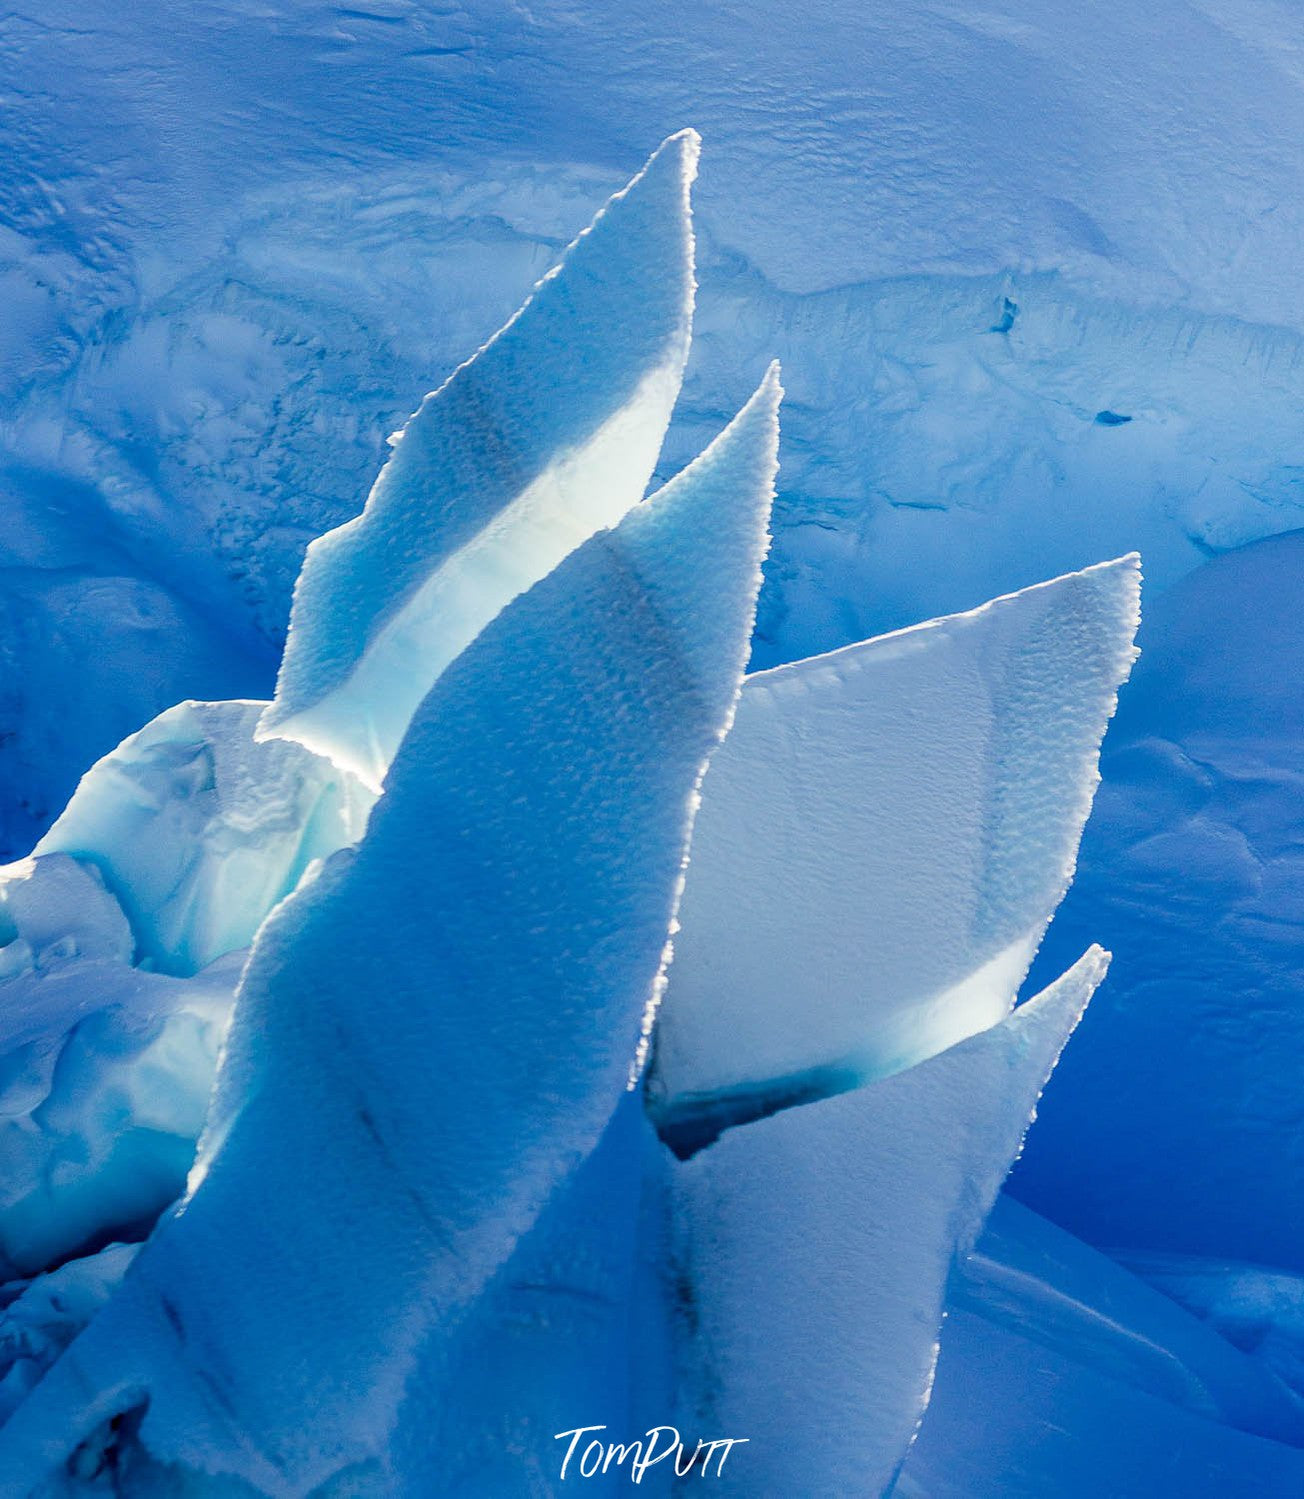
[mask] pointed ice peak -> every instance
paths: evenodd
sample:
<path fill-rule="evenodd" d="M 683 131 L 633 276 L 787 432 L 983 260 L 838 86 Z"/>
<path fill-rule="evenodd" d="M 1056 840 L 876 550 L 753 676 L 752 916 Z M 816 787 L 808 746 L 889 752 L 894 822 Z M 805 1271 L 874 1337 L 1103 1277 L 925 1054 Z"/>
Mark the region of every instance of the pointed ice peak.
<path fill-rule="evenodd" d="M 1135 654 L 1139 585 L 1138 559 L 1129 556 L 998 599 L 981 607 L 747 678 L 732 729 L 705 780 L 657 1043 L 653 1097 L 662 1131 L 684 1151 L 700 1145 L 718 1126 L 766 1112 L 777 1100 L 815 1096 L 900 1070 L 1000 1020 L 1007 1013 L 1070 877 L 1096 785 L 1098 747 Z"/>
<path fill-rule="evenodd" d="M 612 537 L 612 546 L 635 566 L 648 598 L 668 630 L 677 634 L 681 656 L 695 677 L 709 682 L 724 662 L 743 671 L 751 632 L 741 638 L 737 629 L 739 599 L 759 593 L 762 565 L 770 540 L 768 526 L 778 462 L 779 408 L 783 394 L 777 361 L 771 364 L 758 388 L 732 421 L 697 458 L 633 513 Z M 707 569 L 715 575 L 708 583 L 703 576 Z M 654 559 L 660 575 L 650 572 Z"/>
<path fill-rule="evenodd" d="M 442 672 L 511 598 L 527 589 L 595 531 L 614 525 L 645 493 L 679 389 L 689 346 L 695 284 L 689 194 L 700 144 L 694 131 L 669 138 L 628 186 L 613 197 L 501 331 L 425 400 L 406 426 L 359 516 L 311 544 L 295 591 L 290 630 L 275 699 L 260 721 L 259 736 L 292 738 L 348 767 L 376 790 L 419 701 Z"/>

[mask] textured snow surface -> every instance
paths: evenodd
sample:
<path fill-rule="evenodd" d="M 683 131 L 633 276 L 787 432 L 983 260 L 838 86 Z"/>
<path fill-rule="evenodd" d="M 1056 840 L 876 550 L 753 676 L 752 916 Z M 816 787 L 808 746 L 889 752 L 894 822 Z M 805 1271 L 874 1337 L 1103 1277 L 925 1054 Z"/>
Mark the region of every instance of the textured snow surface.
<path fill-rule="evenodd" d="M 737 1494 L 879 1494 L 888 1490 L 923 1412 L 932 1376 L 947 1280 L 955 1260 L 969 1252 L 1017 1151 L 1046 1078 L 1108 964 L 1095 948 L 1049 989 L 985 1032 L 894 1077 L 733 1130 L 677 1170 L 674 1204 L 683 1226 L 679 1248 L 680 1301 L 693 1334 L 686 1348 L 683 1429 L 758 1437 L 732 1459 L 714 1489 Z M 811 1397 L 795 1408 L 794 1391 Z"/>
<path fill-rule="evenodd" d="M 116 1299 L 62 1359 L 0 1439 L 0 1470 L 31 1487 L 108 1419 L 147 1404 L 140 1439 L 157 1459 L 242 1477 L 272 1493 L 301 1493 L 383 1450 L 410 1370 L 436 1326 L 447 1339 L 554 1191 L 595 1146 L 627 1083 L 654 1005 L 702 769 L 730 720 L 746 656 L 775 475 L 779 386 L 773 369 L 747 407 L 697 462 L 612 531 L 598 534 L 501 615 L 438 682 L 414 719 L 361 845 L 339 853 L 264 925 L 243 980 L 209 1125 L 185 1204 L 145 1248 Z"/>
<path fill-rule="evenodd" d="M 704 785 L 657 1046 L 654 1095 L 665 1125 L 745 1099 L 886 1076 L 997 1022 L 1009 1011 L 1049 918 L 1067 887 L 1095 787 L 1097 752 L 1121 682 L 1132 665 L 1140 570 L 1133 556 L 1048 583 L 975 610 L 747 678 L 733 728 Z"/>
<path fill-rule="evenodd" d="M 1142 656 L 1106 745 L 1103 786 L 1083 843 L 1078 879 L 1049 934 L 1037 971 L 1052 971 L 1088 933 L 1115 952 L 1115 969 L 1047 1094 L 1041 1120 L 1013 1184 L 1017 1196 L 1083 1238 L 1100 1246 L 1229 1258 L 1297 1272 L 1304 1268 L 1304 1137 L 1300 1117 L 1300 1060 L 1304 1039 L 1299 980 L 1304 954 L 1304 702 L 1298 689 L 1304 650 L 1304 533 L 1264 541 L 1212 562 L 1153 604 L 1141 633 Z"/>
<path fill-rule="evenodd" d="M 790 392 L 784 472 L 756 658 L 764 666 L 939 615 L 1136 548 L 1156 589 L 1225 548 L 1300 525 L 1304 387 L 1296 150 L 1304 111 L 1304 18 L 1277 0 L 1166 0 L 1142 9 L 1107 0 L 1087 13 L 1063 0 L 876 7 L 782 1 L 523 7 L 496 0 L 453 3 L 197 0 L 182 25 L 156 0 L 124 7 L 17 0 L 0 31 L 7 119 L 0 263 L 0 639 L 0 845 L 22 854 L 67 799 L 86 765 L 178 699 L 267 695 L 303 546 L 356 513 L 392 433 L 427 390 L 509 315 L 655 139 L 692 122 L 711 145 L 696 201 L 701 289 L 695 354 L 664 463 L 671 472 L 743 401 L 761 363 L 778 353 Z"/>
<path fill-rule="evenodd" d="M 685 131 L 666 142 L 632 183 L 611 201 L 505 328 L 423 403 L 401 433 L 360 517 L 311 544 L 300 576 L 277 691 L 259 732 L 294 738 L 356 772 L 377 789 L 417 705 L 442 671 L 510 599 L 541 578 L 593 532 L 613 524 L 646 493 L 688 356 L 694 285 L 688 196 L 699 153 L 696 134 Z"/>
<path fill-rule="evenodd" d="M 360 838 L 373 798 L 349 772 L 291 742 L 256 743 L 253 736 L 264 702 L 180 703 L 137 732 L 87 772 L 67 808 L 37 846 L 37 854 L 62 852 L 96 868 L 132 923 L 137 959 L 164 973 L 192 974 L 220 956 L 246 948 L 273 905 L 293 889 L 309 864 Z"/>

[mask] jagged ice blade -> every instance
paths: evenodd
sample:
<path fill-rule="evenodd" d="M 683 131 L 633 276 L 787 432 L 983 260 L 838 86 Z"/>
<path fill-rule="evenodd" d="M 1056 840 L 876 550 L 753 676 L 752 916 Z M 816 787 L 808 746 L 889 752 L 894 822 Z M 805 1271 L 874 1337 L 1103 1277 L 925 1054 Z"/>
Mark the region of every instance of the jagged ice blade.
<path fill-rule="evenodd" d="M 427 696 L 396 759 L 365 838 L 279 907 L 260 932 L 243 984 L 190 1199 L 143 1250 L 119 1294 L 48 1375 L 0 1438 L 0 1471 L 33 1485 L 101 1423 L 129 1409 L 144 1413 L 139 1439 L 154 1457 L 296 1495 L 383 1451 L 414 1359 L 433 1333 L 452 1338 L 461 1318 L 557 1188 L 594 1147 L 623 1093 L 656 997 L 703 767 L 728 727 L 746 659 L 776 468 L 778 378 L 772 369 L 750 403 L 701 458 L 613 530 L 593 538 L 491 624 Z"/>
<path fill-rule="evenodd" d="M 1069 879 L 1098 776 L 1097 750 L 1132 660 L 1139 596 L 1139 561 L 1131 556 L 998 599 L 980 608 L 747 678 L 732 731 L 706 778 L 657 1041 L 653 1099 L 664 1131 L 700 1144 L 733 1118 L 753 1117 L 774 1105 L 888 1075 L 995 1023 L 1006 1014 Z"/>
<path fill-rule="evenodd" d="M 423 403 L 404 429 L 360 516 L 312 543 L 295 591 L 290 630 L 273 703 L 264 716 L 259 734 L 293 738 L 346 766 L 377 788 L 417 705 L 440 674 L 509 600 L 544 576 L 589 535 L 618 521 L 645 493 L 681 382 L 690 339 L 694 281 L 689 192 L 699 154 L 697 133 L 686 130 L 666 141 L 638 176 L 605 207 L 511 321 Z"/>

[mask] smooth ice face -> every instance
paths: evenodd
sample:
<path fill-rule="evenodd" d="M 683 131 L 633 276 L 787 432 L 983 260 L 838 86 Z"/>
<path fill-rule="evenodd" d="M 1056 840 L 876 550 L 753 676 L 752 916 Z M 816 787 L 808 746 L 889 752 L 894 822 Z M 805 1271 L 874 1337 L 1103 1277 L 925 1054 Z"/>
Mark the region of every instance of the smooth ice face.
<path fill-rule="evenodd" d="M 1067 887 L 1096 782 L 1096 752 L 1133 656 L 1139 589 L 1138 559 L 1129 557 L 1034 587 L 980 608 L 747 678 L 733 727 L 705 782 L 655 1052 L 654 1103 L 663 1126 L 671 1132 L 699 1114 L 762 1111 L 766 1097 L 814 1095 L 900 1070 L 998 1021 L 1007 1013 L 1051 915 Z"/>
<path fill-rule="evenodd" d="M 957 1259 L 970 1251 L 1022 1140 L 1039 1092 L 1107 966 L 1106 955 L 1094 948 L 1056 983 L 992 1028 L 894 1077 L 734 1129 L 678 1169 L 673 1203 L 680 1228 L 678 1302 L 689 1308 L 681 1430 L 768 1437 L 739 1450 L 711 1489 L 725 1494 L 880 1494 L 889 1490 L 928 1399 L 948 1277 Z M 794 1415 L 794 1391 L 809 1395 Z"/>
<path fill-rule="evenodd" d="M 292 738 L 348 767 L 377 790 L 413 713 L 435 680 L 508 601 L 542 578 L 587 537 L 617 521 L 646 491 L 681 382 L 689 345 L 694 287 L 689 191 L 697 167 L 698 137 L 687 130 L 669 139 L 628 187 L 614 197 L 504 329 L 425 401 L 404 429 L 360 516 L 311 544 L 295 593 L 290 631 L 274 701 L 263 717 L 259 735 Z"/>
<path fill-rule="evenodd" d="M 237 701 L 216 703 L 184 702 L 159 716 L 88 770 L 64 813 L 37 846 L 37 853 L 67 852 L 98 870 L 130 920 L 139 960 L 158 971 L 193 974 L 222 955 L 246 948 L 274 904 L 293 889 L 308 865 L 360 837 L 374 797 L 352 775 L 295 743 L 255 743 L 254 730 L 265 704 Z"/>
<path fill-rule="evenodd" d="M 33 1487 L 102 1421 L 149 1401 L 139 1439 L 156 1458 L 241 1477 L 271 1493 L 302 1493 L 383 1451 L 414 1361 L 447 1338 L 548 1200 L 593 1149 L 625 1090 L 655 1005 L 701 774 L 732 716 L 750 635 L 776 467 L 778 379 L 772 370 L 751 402 L 699 460 L 613 530 L 593 538 L 500 616 L 437 683 L 413 721 L 364 838 L 281 904 L 261 930 L 243 984 L 189 1198 L 144 1249 L 118 1296 L 51 1372 L 0 1437 L 0 1470 Z"/>

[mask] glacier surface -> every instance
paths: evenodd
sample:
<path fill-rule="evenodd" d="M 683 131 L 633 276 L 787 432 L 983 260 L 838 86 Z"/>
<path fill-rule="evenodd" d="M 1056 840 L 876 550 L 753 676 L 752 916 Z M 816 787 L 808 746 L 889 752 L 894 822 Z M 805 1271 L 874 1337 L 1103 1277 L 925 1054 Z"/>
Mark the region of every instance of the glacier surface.
<path fill-rule="evenodd" d="M 0 847 L 21 855 L 66 802 L 83 767 L 178 699 L 269 696 L 294 578 L 309 539 L 351 518 L 396 430 L 439 369 L 453 369 L 502 323 L 654 140 L 692 119 L 713 143 L 698 195 L 699 333 L 661 477 L 681 465 L 744 399 L 751 372 L 777 353 L 787 371 L 789 440 L 756 650 L 759 667 L 830 649 L 1139 548 L 1154 591 L 1230 547 L 1301 525 L 1297 420 L 1304 393 L 1293 150 L 1304 113 L 1304 22 L 1272 0 L 1167 0 L 1143 13 L 1111 0 L 1088 23 L 1074 6 L 1014 0 L 942 9 L 914 0 L 881 13 L 827 2 L 815 27 L 780 1 L 703 7 L 676 0 L 654 13 L 580 2 L 549 13 L 493 0 L 271 3 L 201 0 L 177 29 L 155 0 L 113 13 L 79 0 L 51 9 L 18 0 L 0 36 L 0 72 L 15 106 L 7 130 L 0 268 L 7 315 L 0 337 L 0 610 L 9 655 L 0 682 Z"/>

